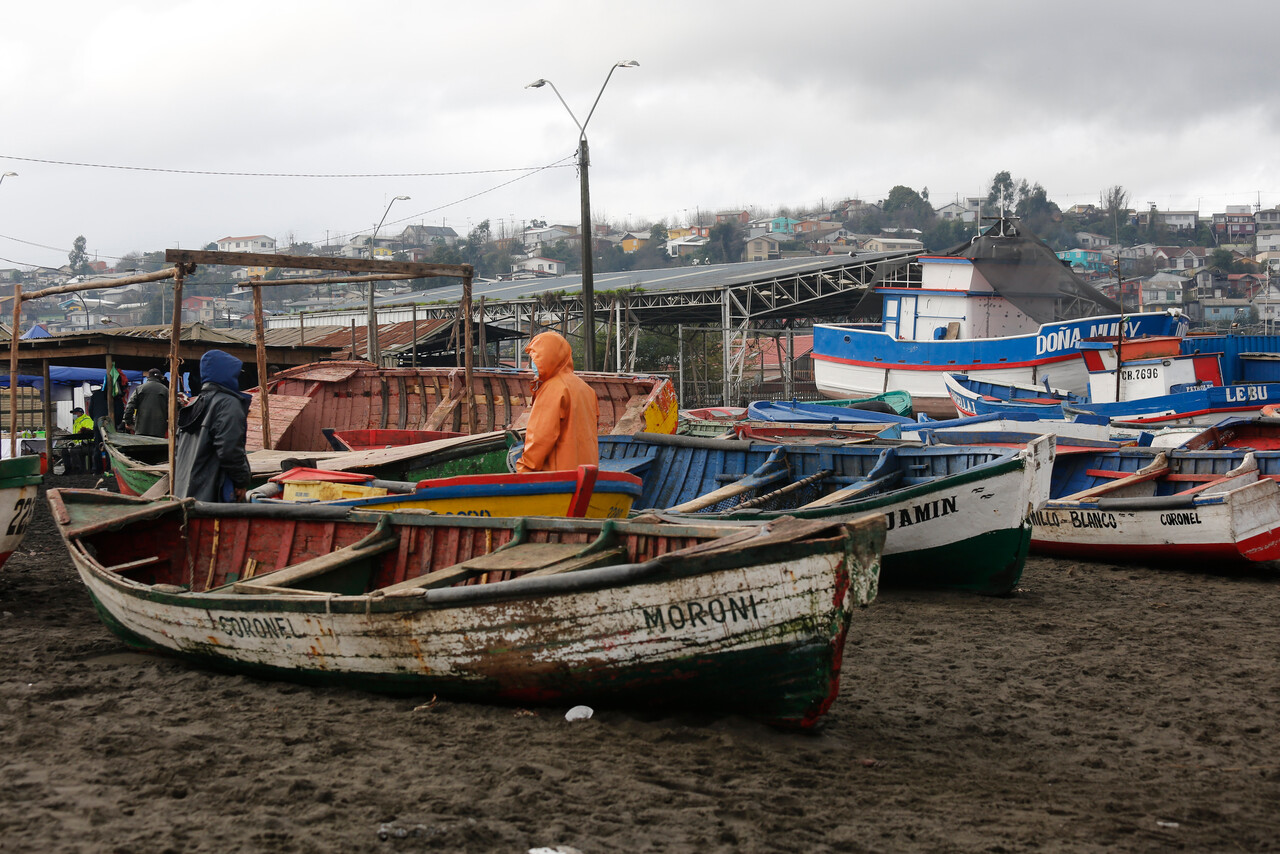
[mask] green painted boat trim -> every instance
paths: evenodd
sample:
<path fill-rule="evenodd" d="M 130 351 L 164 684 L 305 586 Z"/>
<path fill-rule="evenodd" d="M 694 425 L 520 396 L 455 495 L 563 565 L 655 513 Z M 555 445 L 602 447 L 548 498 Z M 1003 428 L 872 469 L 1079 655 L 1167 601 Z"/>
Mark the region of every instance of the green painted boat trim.
<path fill-rule="evenodd" d="M 105 442 L 107 448 L 112 470 L 118 481 L 137 495 L 141 495 L 158 482 L 161 476 L 146 472 L 140 471 L 135 468 L 136 462 L 125 455 L 109 442 Z"/>
<path fill-rule="evenodd" d="M 920 587 L 954 589 L 990 595 L 1007 595 L 1015 590 L 1021 577 L 1030 548 L 1032 525 L 1025 524 L 1019 528 L 988 532 L 962 542 L 939 547 L 882 556 L 880 584 L 887 587 Z"/>
<path fill-rule="evenodd" d="M 28 486 L 37 486 L 44 482 L 40 473 L 41 457 L 37 455 L 24 455 L 0 461 L 0 489 L 13 489 Z"/>

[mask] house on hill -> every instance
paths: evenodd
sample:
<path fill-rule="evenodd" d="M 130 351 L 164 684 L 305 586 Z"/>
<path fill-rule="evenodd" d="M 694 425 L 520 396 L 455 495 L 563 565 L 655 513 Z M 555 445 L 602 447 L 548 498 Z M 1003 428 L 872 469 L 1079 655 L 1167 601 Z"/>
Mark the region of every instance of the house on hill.
<path fill-rule="evenodd" d="M 275 239 L 264 235 L 259 234 L 249 236 L 227 237 L 222 238 L 217 241 L 218 251 L 229 252 L 275 253 L 277 249 L 277 243 Z"/>

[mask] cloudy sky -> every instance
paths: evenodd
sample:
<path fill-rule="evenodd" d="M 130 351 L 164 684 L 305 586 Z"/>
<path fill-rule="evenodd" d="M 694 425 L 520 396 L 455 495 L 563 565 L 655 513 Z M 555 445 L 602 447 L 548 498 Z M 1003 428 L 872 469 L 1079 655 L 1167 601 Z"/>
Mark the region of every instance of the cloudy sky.
<path fill-rule="evenodd" d="M 63 264 L 77 235 L 107 263 L 131 251 L 200 247 L 223 236 L 261 234 L 318 244 L 372 229 L 397 194 L 383 229 L 391 233 L 410 223 L 445 224 L 463 234 L 486 218 L 498 234 L 533 219 L 578 222 L 577 128 L 550 88 L 526 89 L 537 78 L 551 79 L 581 121 L 615 61 L 640 62 L 615 72 L 589 124 L 592 203 L 597 221 L 679 223 L 699 210 L 814 205 L 847 197 L 878 201 L 897 183 L 928 191 L 934 204 L 983 193 L 999 170 L 1041 185 L 1060 206 L 1097 201 L 1104 187 L 1124 186 L 1133 205 L 1212 212 L 1231 204 L 1280 205 L 1280 110 L 1275 87 L 1274 0 L 1235 2 L 1228 12 L 1208 3 L 1166 2 L 836 2 L 790 6 L 773 2 L 440 2 L 436 0 L 127 2 L 8 3 L 0 36 L 0 170 L 18 173 L 0 183 L 0 267 Z"/>

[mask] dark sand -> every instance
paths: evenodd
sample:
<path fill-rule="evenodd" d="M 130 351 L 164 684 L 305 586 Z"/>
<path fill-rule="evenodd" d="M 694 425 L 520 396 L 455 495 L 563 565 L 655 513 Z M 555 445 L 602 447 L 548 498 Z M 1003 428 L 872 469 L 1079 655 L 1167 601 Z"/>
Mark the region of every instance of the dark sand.
<path fill-rule="evenodd" d="M 854 619 L 839 698 L 817 735 L 784 734 L 742 719 L 600 711 L 589 722 L 567 723 L 563 708 L 519 709 L 399 699 L 228 676 L 129 651 L 100 624 L 55 532 L 44 501 L 25 543 L 0 573 L 0 850 L 61 852 L 400 851 L 522 852 L 542 846 L 598 851 L 1255 851 L 1280 849 L 1280 573 L 1272 566 L 1234 577 L 1032 559 L 1019 593 L 1009 598 L 889 590 Z"/>

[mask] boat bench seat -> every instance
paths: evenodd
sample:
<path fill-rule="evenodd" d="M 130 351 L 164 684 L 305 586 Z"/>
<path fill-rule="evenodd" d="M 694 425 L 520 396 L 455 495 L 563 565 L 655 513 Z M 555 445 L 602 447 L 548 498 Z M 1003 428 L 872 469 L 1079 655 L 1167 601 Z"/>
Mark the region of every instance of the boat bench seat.
<path fill-rule="evenodd" d="M 588 552 L 589 545 L 578 543 L 524 543 L 494 551 L 451 566 L 381 588 L 383 594 L 394 594 L 411 590 L 452 586 L 473 576 L 489 572 L 520 572 L 522 577 L 541 576 L 611 564 L 625 559 L 625 548 L 619 547 Z"/>
<path fill-rule="evenodd" d="M 600 471 L 628 473 L 640 476 L 647 472 L 653 461 L 654 457 L 631 457 L 633 458 L 610 459 L 600 459 L 598 465 Z"/>
<path fill-rule="evenodd" d="M 265 573 L 252 579 L 233 582 L 231 588 L 233 592 L 249 594 L 269 592 L 278 592 L 302 581 L 312 579 L 335 570 L 353 566 L 372 557 L 399 547 L 400 543 L 399 537 L 383 520 L 370 535 L 357 542 L 333 552 Z M 303 593 L 310 591 L 298 590 Z"/>

